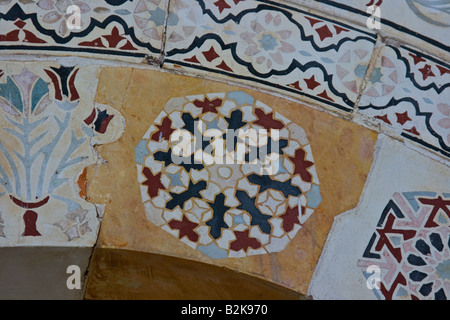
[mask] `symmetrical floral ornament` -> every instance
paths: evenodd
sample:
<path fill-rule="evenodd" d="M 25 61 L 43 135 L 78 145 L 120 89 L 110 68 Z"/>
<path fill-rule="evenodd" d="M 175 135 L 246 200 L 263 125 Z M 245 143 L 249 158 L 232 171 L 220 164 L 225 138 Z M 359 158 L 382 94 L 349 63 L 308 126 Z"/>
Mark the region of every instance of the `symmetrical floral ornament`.
<path fill-rule="evenodd" d="M 78 74 L 83 73 L 84 84 L 90 89 L 96 80 L 88 77 L 84 69 L 51 64 L 46 67 L 29 64 L 11 64 L 3 67 L 0 76 L 0 122 L 2 130 L 0 137 L 0 192 L 1 207 L 5 209 L 2 215 L 0 239 L 1 244 L 13 245 L 18 243 L 25 244 L 89 244 L 95 241 L 99 223 L 95 205 L 86 202 L 80 195 L 77 185 L 77 180 L 84 168 L 97 162 L 97 157 L 91 146 L 108 142 L 118 138 L 123 124 L 117 111 L 108 106 L 96 105 L 92 111 L 92 93 L 85 94 L 85 88 L 77 80 Z M 98 109 L 103 111 L 97 115 Z M 83 121 L 85 115 L 87 120 Z"/>
<path fill-rule="evenodd" d="M 445 104 L 448 99 L 450 72 L 450 66 L 441 60 L 405 46 L 383 45 L 373 67 L 369 69 L 375 47 L 376 34 L 367 29 L 358 28 L 303 10 L 299 7 L 278 4 L 272 1 L 247 0 L 243 1 L 224 0 L 211 2 L 200 0 L 172 0 L 168 11 L 173 15 L 187 16 L 197 20 L 197 28 L 189 28 L 189 36 L 184 31 L 184 18 L 166 28 L 169 34 L 185 35 L 174 39 L 168 38 L 165 47 L 167 54 L 164 65 L 170 68 L 183 69 L 202 74 L 217 74 L 268 87 L 289 95 L 306 97 L 345 112 L 351 112 L 356 106 L 357 112 L 371 117 L 373 122 L 382 122 L 384 129 L 400 135 L 426 148 L 450 158 L 450 147 L 447 141 L 448 131 L 446 121 L 442 119 L 435 106 Z M 371 1 L 376 6 L 383 1 Z M 397 121 L 397 113 L 403 115 Z"/>
<path fill-rule="evenodd" d="M 449 298 L 450 292 L 450 194 L 437 194 L 433 192 L 405 192 L 395 194 L 383 211 L 375 232 L 372 237 L 362 257 L 357 264 L 364 269 L 372 265 L 380 267 L 381 272 L 380 290 L 375 289 L 374 292 L 379 299 L 434 299 L 445 300 Z"/>
<path fill-rule="evenodd" d="M 244 1 L 219 1 L 215 2 L 184 0 L 175 0 L 170 3 L 169 14 L 187 16 L 191 19 L 196 19 L 197 28 L 189 28 L 189 35 L 185 31 L 184 19 L 178 19 L 178 23 L 168 24 L 167 33 L 181 35 L 175 39 L 168 37 L 166 45 L 167 57 L 164 62 L 169 68 L 173 65 L 194 70 L 211 72 L 252 81 L 275 88 L 289 94 L 305 96 L 345 111 L 352 110 L 365 74 L 364 70 L 355 77 L 354 70 L 358 64 L 368 65 L 376 36 L 365 31 L 358 30 L 331 20 L 316 16 L 294 7 L 279 6 L 271 2 L 250 0 Z M 308 81 L 312 77 L 322 85 L 310 86 Z M 349 73 L 349 79 L 343 79 Z"/>
<path fill-rule="evenodd" d="M 243 91 L 225 93 L 191 96 L 170 100 L 135 149 L 135 156 L 142 197 L 148 219 L 188 245 L 213 258 L 239 257 L 282 251 L 321 202 L 319 185 L 309 144 L 304 130 Z"/>
<path fill-rule="evenodd" d="M 0 2 L 0 18 L 2 22 L 2 31 L 0 35 L 0 47 L 5 50 L 10 50 L 14 52 L 18 50 L 43 51 L 50 53 L 68 51 L 72 54 L 105 54 L 133 59 L 140 59 L 159 54 L 161 48 L 163 31 L 165 22 L 166 2 L 161 0 L 119 1 L 110 1 L 98 0 L 86 2 L 71 0 L 41 0 L 37 1 L 7 1 Z M 72 20 L 74 13 L 67 9 L 73 6 L 77 6 L 79 10 L 78 14 L 79 20 L 76 27 L 70 27 L 67 22 Z"/>
<path fill-rule="evenodd" d="M 286 68 L 284 66 L 289 64 L 295 56 L 291 54 L 296 52 L 295 47 L 290 43 L 294 43 L 296 39 L 300 38 L 300 34 L 294 24 L 289 21 L 285 16 L 280 13 L 274 13 L 270 11 L 263 10 L 256 13 L 246 15 L 242 20 L 240 24 L 242 27 L 239 36 L 243 41 L 237 42 L 236 50 L 239 56 L 251 63 L 254 68 L 259 72 L 264 73 L 272 69 L 278 70 Z M 285 62 L 286 58 L 290 60 Z"/>
<path fill-rule="evenodd" d="M 450 142 L 448 138 L 448 124 L 445 118 L 450 90 L 450 65 L 415 50 L 405 47 L 397 48 L 387 45 L 382 47 L 380 55 L 375 62 L 372 73 L 368 77 L 369 81 L 361 97 L 358 109 L 361 114 L 367 115 L 386 125 L 403 136 L 443 155 L 450 157 Z"/>
<path fill-rule="evenodd" d="M 43 23 L 51 25 L 51 24 L 55 24 L 59 27 L 56 30 L 60 36 L 66 36 L 69 32 L 66 21 L 72 13 L 68 12 L 68 8 L 73 5 L 75 5 L 79 8 L 80 12 L 80 19 L 87 13 L 91 10 L 88 4 L 80 1 L 64 0 L 65 1 L 45 0 L 40 0 L 36 3 L 38 7 L 46 12 L 42 19 Z M 80 30 L 82 28 L 80 20 Z"/>
<path fill-rule="evenodd" d="M 48 54 L 70 53 L 74 55 L 149 63 L 158 63 L 161 67 L 227 79 L 232 78 L 244 83 L 263 87 L 297 98 L 312 100 L 334 111 L 350 113 L 354 111 L 368 117 L 373 124 L 436 153 L 450 158 L 450 143 L 448 139 L 448 125 L 441 112 L 448 100 L 450 65 L 440 58 L 430 56 L 405 44 L 397 47 L 387 43 L 376 51 L 377 31 L 338 21 L 304 8 L 320 3 L 317 8 L 333 12 L 337 9 L 351 11 L 356 18 L 370 6 L 388 5 L 381 0 L 344 4 L 338 1 L 302 1 L 300 6 L 268 0 L 219 0 L 215 1 L 193 0 L 146 0 L 128 1 L 94 0 L 90 1 L 68 0 L 11 1 L 0 1 L 0 19 L 2 23 L 0 34 L 0 49 L 11 54 L 30 52 L 44 52 Z M 407 3 L 422 14 L 427 11 L 431 18 L 448 9 L 446 1 L 429 2 L 409 0 L 398 6 L 409 11 Z M 448 49 L 438 38 L 421 37 L 423 31 L 435 30 L 436 26 L 431 20 L 420 32 L 408 32 L 403 26 L 410 26 L 411 15 L 404 15 L 407 21 L 399 22 L 399 31 L 424 40 L 442 49 Z M 71 19 L 66 10 L 72 5 L 80 7 L 80 28 L 68 29 L 66 22 Z M 397 22 L 383 15 L 385 26 L 393 27 Z M 397 8 L 388 14 L 396 16 Z"/>

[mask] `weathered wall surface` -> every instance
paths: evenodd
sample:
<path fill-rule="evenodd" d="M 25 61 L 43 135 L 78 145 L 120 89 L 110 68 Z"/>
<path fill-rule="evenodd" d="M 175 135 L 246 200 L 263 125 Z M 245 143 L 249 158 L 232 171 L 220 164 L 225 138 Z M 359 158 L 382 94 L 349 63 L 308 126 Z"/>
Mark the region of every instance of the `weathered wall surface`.
<path fill-rule="evenodd" d="M 448 18 L 449 3 L 414 1 L 308 1 L 204 0 L 74 1 L 41 0 L 0 2 L 0 256 L 0 298 L 170 299 L 265 299 L 447 299 L 450 294 L 450 170 L 450 134 Z M 67 289 L 67 266 L 80 267 L 80 288 Z"/>

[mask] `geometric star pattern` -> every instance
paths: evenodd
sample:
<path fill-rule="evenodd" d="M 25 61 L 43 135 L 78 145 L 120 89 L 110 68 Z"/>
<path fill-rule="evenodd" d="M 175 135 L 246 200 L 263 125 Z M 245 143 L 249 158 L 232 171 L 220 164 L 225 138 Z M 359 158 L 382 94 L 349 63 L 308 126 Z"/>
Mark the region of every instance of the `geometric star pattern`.
<path fill-rule="evenodd" d="M 241 90 L 231 92 L 192 96 L 170 100 L 136 147 L 136 162 L 142 197 L 148 219 L 186 244 L 212 258 L 242 257 L 281 251 L 294 237 L 305 221 L 314 211 L 321 201 L 319 183 L 314 167 L 314 162 L 304 130 L 266 105 Z"/>
<path fill-rule="evenodd" d="M 374 288 L 374 293 L 378 299 L 391 300 L 397 299 L 426 300 L 447 300 L 450 296 L 450 276 L 449 272 L 450 262 L 450 194 L 438 194 L 431 191 L 395 193 L 384 209 L 376 228 L 363 254 L 363 258 L 358 261 L 358 266 L 362 268 L 364 275 L 368 278 L 364 271 L 370 266 L 377 266 L 381 272 L 379 285 L 379 289 Z"/>

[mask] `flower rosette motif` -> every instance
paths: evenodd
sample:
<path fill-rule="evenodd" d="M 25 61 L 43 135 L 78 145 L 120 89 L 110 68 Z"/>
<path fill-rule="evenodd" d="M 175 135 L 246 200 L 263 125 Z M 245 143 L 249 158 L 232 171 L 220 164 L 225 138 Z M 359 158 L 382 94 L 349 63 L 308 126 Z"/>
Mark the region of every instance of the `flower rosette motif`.
<path fill-rule="evenodd" d="M 237 26 L 238 40 L 236 48 L 236 52 L 238 57 L 251 64 L 254 69 L 259 73 L 264 74 L 268 73 L 272 70 L 283 70 L 287 69 L 295 57 L 298 50 L 294 46 L 301 37 L 298 28 L 286 16 L 281 13 L 267 10 L 262 10 L 256 13 L 248 13 L 242 18 Z"/>
<path fill-rule="evenodd" d="M 413 299 L 426 299 L 447 300 L 450 292 L 450 250 L 449 246 L 450 238 L 449 239 L 450 232 L 449 228 L 444 227 L 436 230 L 428 230 L 422 233 L 419 239 L 414 242 L 412 251 L 408 253 L 404 269 L 407 271 L 407 282 L 410 289 L 409 297 Z"/>
<path fill-rule="evenodd" d="M 369 242 L 363 254 L 363 258 L 358 261 L 358 266 L 363 268 L 363 274 L 368 280 L 374 276 L 365 272 L 370 267 L 377 266 L 380 270 L 378 288 L 374 288 L 374 293 L 379 299 L 392 300 L 402 299 L 423 300 L 447 300 L 450 294 L 450 193 L 441 194 L 426 191 L 396 193 L 384 209 L 376 229 Z"/>
<path fill-rule="evenodd" d="M 166 14 L 164 8 L 157 6 L 162 2 L 158 0 L 156 1 L 148 1 L 140 0 L 137 4 L 134 10 L 133 15 L 134 20 L 137 27 L 142 30 L 143 33 L 152 40 L 161 41 L 162 29 L 165 22 L 165 18 Z"/>
<path fill-rule="evenodd" d="M 160 48 L 166 20 L 167 2 L 162 0 L 140 0 L 132 3 L 126 2 L 118 6 L 111 6 L 107 10 L 121 18 L 129 28 L 130 30 L 125 33 L 135 35 L 137 39 L 144 44 L 149 44 L 154 48 Z M 171 25 L 171 21 L 175 19 L 173 17 L 169 17 L 169 21 L 167 21 L 167 25 Z M 134 50 L 131 45 L 130 43 L 129 49 Z M 119 27 L 120 30 L 123 27 Z"/>
<path fill-rule="evenodd" d="M 171 2 L 167 19 L 166 42 L 167 40 L 166 48 L 168 48 L 168 54 L 170 57 L 170 51 L 180 49 L 182 50 L 190 46 L 197 37 L 200 38 L 205 30 L 218 32 L 217 28 L 225 27 L 226 24 L 218 26 L 211 18 L 204 14 L 202 8 L 198 5 L 198 1 L 192 0 L 178 0 L 174 2 Z"/>
<path fill-rule="evenodd" d="M 86 15 L 91 9 L 88 4 L 79 1 L 67 0 L 40 0 L 37 4 L 40 9 L 46 11 L 41 20 L 46 24 L 53 26 L 57 25 L 57 29 L 56 27 L 55 30 L 60 36 L 66 36 L 72 32 L 67 25 L 67 21 L 73 14 L 73 12 L 68 12 L 68 8 L 73 5 L 78 6 L 81 22 L 80 27 L 81 29 L 85 26 L 89 25 L 90 16 Z M 82 30 L 76 29 L 76 33 Z"/>
<path fill-rule="evenodd" d="M 171 99 L 134 150 L 142 198 L 146 209 L 146 215 L 149 220 L 186 244 L 213 258 L 241 257 L 282 251 L 321 202 L 319 187 L 309 144 L 304 131 L 298 126 L 244 92 L 239 91 L 220 94 Z"/>

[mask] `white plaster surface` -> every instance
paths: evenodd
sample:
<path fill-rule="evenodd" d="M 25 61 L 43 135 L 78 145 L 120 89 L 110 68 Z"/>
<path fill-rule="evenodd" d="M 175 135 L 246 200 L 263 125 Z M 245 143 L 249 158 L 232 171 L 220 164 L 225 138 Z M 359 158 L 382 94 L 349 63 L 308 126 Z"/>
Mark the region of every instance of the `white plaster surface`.
<path fill-rule="evenodd" d="M 450 171 L 448 166 L 431 160 L 423 155 L 406 147 L 400 142 L 381 135 L 376 146 L 376 157 L 358 205 L 355 209 L 346 212 L 336 217 L 308 290 L 308 295 L 320 300 L 364 300 L 377 299 L 372 290 L 368 288 L 361 268 L 356 264 L 361 257 L 375 229 L 383 210 L 395 192 L 421 191 L 448 192 L 450 187 Z"/>

